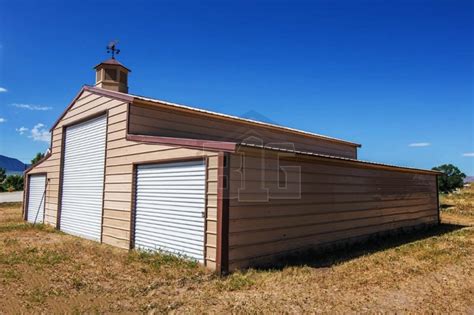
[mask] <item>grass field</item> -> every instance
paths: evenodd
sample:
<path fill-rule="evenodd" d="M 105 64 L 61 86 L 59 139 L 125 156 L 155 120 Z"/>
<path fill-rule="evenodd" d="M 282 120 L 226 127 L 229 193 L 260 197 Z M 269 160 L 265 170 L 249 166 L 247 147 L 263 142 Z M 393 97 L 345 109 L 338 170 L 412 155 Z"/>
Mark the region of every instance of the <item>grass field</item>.
<path fill-rule="evenodd" d="M 149 255 L 126 251 L 63 234 L 45 226 L 32 226 L 21 221 L 21 204 L 0 204 L 0 313 L 29 313 L 34 312 L 57 313 L 135 313 L 139 312 L 162 313 L 170 312 L 185 313 L 349 313 L 399 312 L 406 313 L 474 313 L 474 189 L 469 189 L 457 194 L 442 197 L 442 226 L 398 236 L 374 240 L 368 243 L 324 253 L 309 253 L 303 257 L 290 260 L 287 266 L 270 270 L 252 270 L 237 272 L 222 278 L 194 263 L 163 255 Z"/>

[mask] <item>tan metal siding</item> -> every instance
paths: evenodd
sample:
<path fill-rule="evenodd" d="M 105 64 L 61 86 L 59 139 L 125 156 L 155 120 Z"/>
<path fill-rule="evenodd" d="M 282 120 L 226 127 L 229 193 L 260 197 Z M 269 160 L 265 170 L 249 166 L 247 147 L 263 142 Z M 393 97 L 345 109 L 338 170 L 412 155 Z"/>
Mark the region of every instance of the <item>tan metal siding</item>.
<path fill-rule="evenodd" d="M 300 177 L 296 169 L 289 172 L 288 190 L 279 188 L 278 165 L 275 154 L 266 153 L 262 172 L 262 161 L 259 157 L 247 152 L 245 160 L 245 170 L 240 169 L 241 157 L 236 154 L 232 155 L 231 166 L 229 241 L 229 258 L 230 270 L 270 260 L 276 255 L 363 236 L 373 233 L 425 223 L 436 223 L 438 215 L 436 189 L 436 176 L 432 175 L 359 167 L 347 164 L 305 159 L 298 160 L 294 158 L 281 161 L 280 166 L 301 167 Z M 255 193 L 261 186 L 262 175 L 269 194 L 269 201 L 264 202 L 265 192 Z M 238 198 L 243 176 L 247 190 L 240 191 L 240 201 Z M 301 190 L 297 187 L 301 178 Z"/>
<path fill-rule="evenodd" d="M 75 122 L 106 110 L 114 114 L 127 112 L 127 104 L 123 102 L 104 97 L 98 96 L 89 92 L 84 92 L 71 108 L 64 116 L 58 124 L 52 131 L 51 156 L 28 172 L 28 174 L 33 174 L 46 172 L 50 180 L 47 188 L 45 210 L 45 223 L 55 226 L 57 222 L 57 213 L 59 197 L 59 190 L 60 168 L 62 149 L 62 138 L 63 126 Z M 122 123 L 126 126 L 124 119 Z"/>
<path fill-rule="evenodd" d="M 207 204 L 206 227 L 206 265 L 212 269 L 216 269 L 216 264 L 217 232 L 217 172 L 218 158 L 217 154 L 212 154 L 214 155 L 208 157 L 207 180 Z"/>
<path fill-rule="evenodd" d="M 56 225 L 56 213 L 58 198 L 58 189 L 59 167 L 60 161 L 56 158 L 58 154 L 53 154 L 47 159 L 38 165 L 27 173 L 30 174 L 47 173 L 50 180 L 48 184 L 46 189 L 45 204 L 45 218 L 44 223 L 51 225 Z"/>
<path fill-rule="evenodd" d="M 133 169 L 132 163 L 138 164 L 164 160 L 177 159 L 182 158 L 207 156 L 210 170 L 214 167 L 216 153 L 199 150 L 152 144 L 145 144 L 121 139 L 116 140 L 109 140 L 108 145 L 104 202 L 104 221 L 103 242 L 124 248 L 128 248 L 130 240 L 130 216 L 132 191 Z M 206 264 L 212 269 L 215 261 L 215 235 L 216 231 L 215 226 L 215 206 L 211 201 L 207 207 L 206 230 Z M 216 189 L 212 185 L 216 180 L 214 174 L 208 175 L 207 194 L 211 197 L 217 194 Z"/>
<path fill-rule="evenodd" d="M 46 197 L 45 222 L 51 225 L 56 226 L 59 195 L 60 170 L 63 126 L 77 122 L 104 111 L 108 111 L 107 152 L 105 175 L 104 204 L 102 242 L 123 248 L 129 248 L 130 240 L 130 228 L 132 193 L 133 163 L 140 163 L 170 159 L 187 158 L 191 156 L 207 156 L 209 168 L 207 188 L 208 201 L 206 223 L 206 265 L 212 269 L 215 268 L 216 246 L 216 214 L 217 178 L 215 170 L 217 169 L 217 153 L 169 146 L 164 146 L 153 144 L 145 144 L 126 140 L 128 104 L 124 102 L 101 96 L 85 91 L 59 122 L 52 132 L 51 156 L 40 164 L 31 169 L 27 174 L 47 173 L 50 180 L 48 184 Z"/>
<path fill-rule="evenodd" d="M 272 130 L 262 127 L 252 126 L 248 126 L 234 122 L 224 122 L 215 118 L 205 117 L 201 117 L 160 108 L 148 106 L 140 106 L 135 104 L 131 109 L 130 133 L 135 134 L 154 135 L 158 136 L 190 138 L 223 141 L 242 141 L 250 137 L 263 139 L 263 145 L 268 145 L 273 142 L 272 146 L 278 147 L 289 148 L 284 143 L 289 143 L 294 144 L 294 149 L 350 158 L 357 158 L 356 147 L 342 143 L 336 143 L 329 140 L 312 138 L 305 136 L 299 136 L 279 131 Z"/>

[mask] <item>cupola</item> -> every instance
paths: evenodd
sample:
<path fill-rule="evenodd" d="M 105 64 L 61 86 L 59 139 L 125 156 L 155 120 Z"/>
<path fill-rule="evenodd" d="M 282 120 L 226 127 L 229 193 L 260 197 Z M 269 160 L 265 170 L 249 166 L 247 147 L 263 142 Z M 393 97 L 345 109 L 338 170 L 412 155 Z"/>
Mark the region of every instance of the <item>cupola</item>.
<path fill-rule="evenodd" d="M 105 89 L 124 93 L 128 93 L 128 75 L 131 71 L 123 65 L 113 57 L 93 67 L 96 71 L 96 81 L 95 86 Z"/>

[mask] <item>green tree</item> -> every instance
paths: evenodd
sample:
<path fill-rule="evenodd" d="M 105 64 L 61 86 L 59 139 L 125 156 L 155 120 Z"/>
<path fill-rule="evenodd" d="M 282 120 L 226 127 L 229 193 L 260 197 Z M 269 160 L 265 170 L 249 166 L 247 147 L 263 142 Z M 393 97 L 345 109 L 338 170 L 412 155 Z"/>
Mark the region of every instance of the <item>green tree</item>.
<path fill-rule="evenodd" d="M 3 184 L 4 189 L 8 191 L 19 191 L 23 190 L 24 186 L 24 180 L 22 175 L 12 175 L 8 176 Z"/>
<path fill-rule="evenodd" d="M 4 168 L 0 168 L 0 192 L 4 192 L 3 183 L 6 177 L 6 170 Z"/>
<path fill-rule="evenodd" d="M 2 184 L 6 177 L 6 170 L 4 168 L 0 168 L 0 184 Z"/>
<path fill-rule="evenodd" d="M 454 191 L 455 189 L 463 187 L 466 174 L 462 173 L 459 168 L 451 164 L 444 164 L 437 167 L 431 168 L 434 170 L 439 171 L 444 173 L 438 177 L 438 184 L 439 190 L 443 193 L 448 193 Z"/>
<path fill-rule="evenodd" d="M 31 160 L 31 164 L 33 165 L 35 164 L 39 161 L 44 157 L 44 153 L 42 153 L 38 152 L 35 157 Z"/>

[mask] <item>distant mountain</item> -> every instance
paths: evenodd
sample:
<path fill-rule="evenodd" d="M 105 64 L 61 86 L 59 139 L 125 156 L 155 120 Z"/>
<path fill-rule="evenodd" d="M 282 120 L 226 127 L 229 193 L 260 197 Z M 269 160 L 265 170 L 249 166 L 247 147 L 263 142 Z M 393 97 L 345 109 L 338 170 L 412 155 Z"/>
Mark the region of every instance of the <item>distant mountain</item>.
<path fill-rule="evenodd" d="M 474 181 L 474 176 L 467 176 L 464 180 L 465 183 L 473 183 Z"/>
<path fill-rule="evenodd" d="M 7 174 L 15 174 L 22 173 L 29 165 L 24 163 L 17 159 L 1 155 L 0 156 L 0 168 L 2 168 L 6 169 Z"/>
<path fill-rule="evenodd" d="M 239 116 L 242 118 L 262 122 L 277 125 L 279 125 L 264 115 L 260 113 L 253 110 L 251 110 Z"/>

